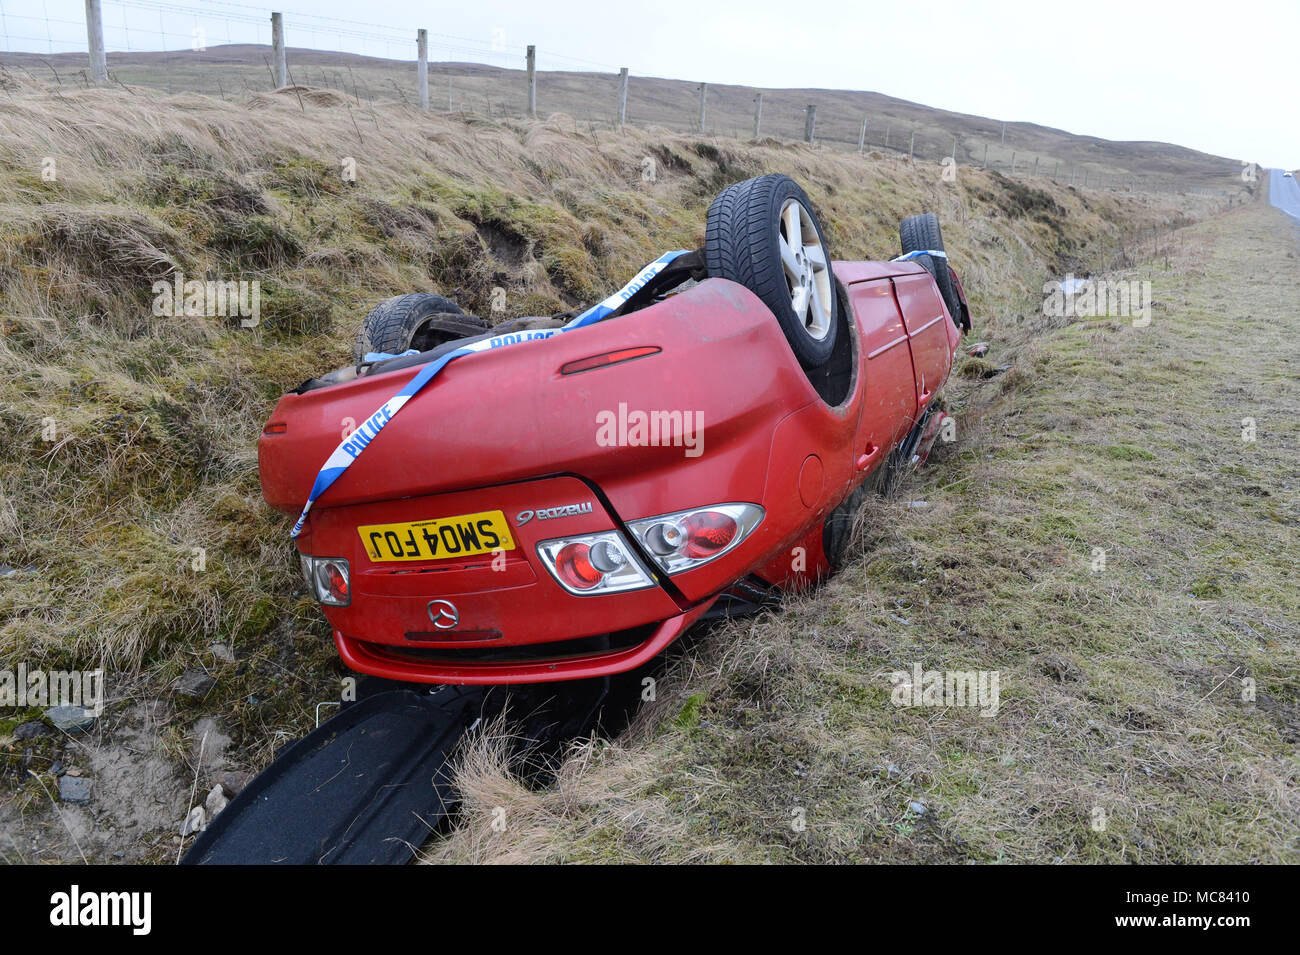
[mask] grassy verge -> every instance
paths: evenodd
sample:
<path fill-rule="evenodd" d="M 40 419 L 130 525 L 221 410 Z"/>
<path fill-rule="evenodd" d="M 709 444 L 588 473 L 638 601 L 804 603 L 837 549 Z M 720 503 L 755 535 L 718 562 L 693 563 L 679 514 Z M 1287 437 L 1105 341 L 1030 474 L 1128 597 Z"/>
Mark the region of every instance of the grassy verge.
<path fill-rule="evenodd" d="M 891 500 L 873 503 L 860 519 L 857 559 L 824 589 L 776 614 L 716 630 L 668 676 L 627 737 L 578 748 L 551 791 L 529 791 L 504 779 L 489 746 L 468 754 L 461 777 L 469 806 L 460 831 L 431 851 L 432 860 L 1031 862 L 1295 862 L 1299 860 L 1300 596 L 1294 585 L 1300 515 L 1300 396 L 1295 371 L 1300 352 L 1291 304 L 1300 292 L 1296 229 L 1277 211 L 1254 203 L 1184 230 L 1120 277 L 1151 280 L 1156 302 L 1149 327 L 1125 319 L 1083 318 L 1049 327 L 1004 314 L 990 331 L 996 361 L 1015 360 L 1004 376 L 960 380 L 950 389 L 959 437 Z M 915 664 L 927 671 L 996 671 L 1001 691 L 995 714 L 971 706 L 894 706 L 894 672 L 912 675 Z M 495 808 L 505 809 L 506 831 L 491 827 Z"/>

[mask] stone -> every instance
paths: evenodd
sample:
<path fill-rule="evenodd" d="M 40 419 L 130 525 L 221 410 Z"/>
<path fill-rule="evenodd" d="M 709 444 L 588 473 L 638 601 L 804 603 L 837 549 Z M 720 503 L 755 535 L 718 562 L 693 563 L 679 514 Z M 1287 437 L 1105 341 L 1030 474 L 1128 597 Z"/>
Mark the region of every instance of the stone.
<path fill-rule="evenodd" d="M 233 650 L 226 644 L 215 643 L 207 647 L 214 657 L 223 662 L 232 663 L 236 662 L 236 658 Z"/>
<path fill-rule="evenodd" d="M 85 732 L 95 725 L 96 715 L 84 707 L 72 705 L 62 705 L 49 708 L 44 711 L 44 716 L 56 730 L 71 735 Z"/>
<path fill-rule="evenodd" d="M 76 805 L 89 805 L 92 800 L 92 781 L 86 778 L 64 775 L 59 778 L 59 796 L 61 801 Z"/>
<path fill-rule="evenodd" d="M 45 724 L 39 721 L 32 721 L 20 725 L 14 730 L 13 735 L 14 740 L 21 742 L 39 738 L 48 735 L 51 731 Z"/>
<path fill-rule="evenodd" d="M 213 818 L 225 808 L 228 802 L 221 784 L 217 783 L 209 793 L 204 802 L 204 808 L 209 820 Z"/>
<path fill-rule="evenodd" d="M 204 672 L 196 670 L 184 672 L 177 682 L 174 688 L 176 695 L 195 701 L 200 701 L 206 697 L 216 685 L 216 680 Z"/>
<path fill-rule="evenodd" d="M 190 811 L 183 823 L 180 832 L 181 837 L 186 837 L 202 831 L 205 827 L 205 811 L 203 806 L 195 806 Z"/>
<path fill-rule="evenodd" d="M 228 799 L 232 799 L 246 787 L 253 777 L 251 772 L 235 771 L 227 771 L 216 774 L 215 780 L 222 788 Z"/>

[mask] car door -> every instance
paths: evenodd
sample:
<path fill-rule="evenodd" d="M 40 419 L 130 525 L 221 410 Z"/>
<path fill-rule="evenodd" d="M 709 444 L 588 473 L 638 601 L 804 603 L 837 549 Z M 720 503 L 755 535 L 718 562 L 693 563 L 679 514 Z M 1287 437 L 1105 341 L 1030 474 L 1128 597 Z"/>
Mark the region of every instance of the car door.
<path fill-rule="evenodd" d="M 923 273 L 895 276 L 893 282 L 897 299 L 907 331 L 915 373 L 917 412 L 922 412 L 950 372 L 953 351 L 947 330 L 951 323 L 933 280 L 929 273 Z"/>
<path fill-rule="evenodd" d="M 912 427 L 917 411 L 916 381 L 909 337 L 890 280 L 883 278 L 848 286 L 848 292 L 857 320 L 862 343 L 861 354 L 864 395 L 855 444 L 855 468 L 860 471 L 872 470 Z"/>

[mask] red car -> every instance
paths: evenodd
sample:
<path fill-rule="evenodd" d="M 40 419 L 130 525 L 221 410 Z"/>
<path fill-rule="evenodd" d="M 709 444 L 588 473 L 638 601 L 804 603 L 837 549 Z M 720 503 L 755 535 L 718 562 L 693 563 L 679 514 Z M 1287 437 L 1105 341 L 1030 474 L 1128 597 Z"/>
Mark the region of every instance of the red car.
<path fill-rule="evenodd" d="M 634 669 L 661 651 L 708 612 L 767 601 L 778 591 L 801 588 L 835 570 L 866 481 L 877 469 L 923 458 L 943 421 L 936 400 L 969 317 L 963 292 L 944 255 L 938 221 L 930 214 L 904 220 L 900 261 L 831 263 L 811 201 L 788 176 L 768 175 L 730 186 L 710 206 L 704 249 L 666 254 L 605 302 L 576 317 L 514 320 L 492 327 L 436 295 L 401 295 L 372 310 L 360 331 L 356 365 L 306 383 L 279 401 L 258 443 L 262 490 L 269 505 L 299 518 L 296 539 L 307 584 L 321 603 L 343 660 L 354 670 L 403 681 L 463 684 L 529 683 L 599 676 Z"/>

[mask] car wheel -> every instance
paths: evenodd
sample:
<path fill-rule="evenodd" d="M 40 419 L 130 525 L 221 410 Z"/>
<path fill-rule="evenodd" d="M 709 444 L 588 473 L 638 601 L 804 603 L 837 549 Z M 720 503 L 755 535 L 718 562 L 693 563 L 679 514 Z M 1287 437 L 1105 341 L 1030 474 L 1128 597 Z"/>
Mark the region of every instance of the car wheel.
<path fill-rule="evenodd" d="M 902 220 L 899 230 L 903 254 L 920 251 L 945 251 L 938 217 L 931 212 L 908 217 Z M 940 259 L 927 255 L 921 255 L 915 260 L 933 276 L 954 324 L 959 330 L 963 328 L 963 306 L 946 259 Z"/>
<path fill-rule="evenodd" d="M 452 301 L 442 296 L 429 293 L 411 293 L 391 298 L 375 306 L 363 321 L 354 346 L 354 360 L 360 365 L 366 353 L 373 352 L 399 354 L 413 348 L 423 352 L 448 341 L 482 334 L 488 330 L 486 322 L 476 316 L 467 315 Z"/>
<path fill-rule="evenodd" d="M 805 192 L 788 176 L 772 174 L 738 183 L 720 193 L 709 209 L 706 232 L 705 260 L 709 275 L 738 282 L 758 296 L 774 315 L 801 366 L 814 369 L 828 361 L 834 349 L 839 319 L 839 305 L 823 231 Z"/>

